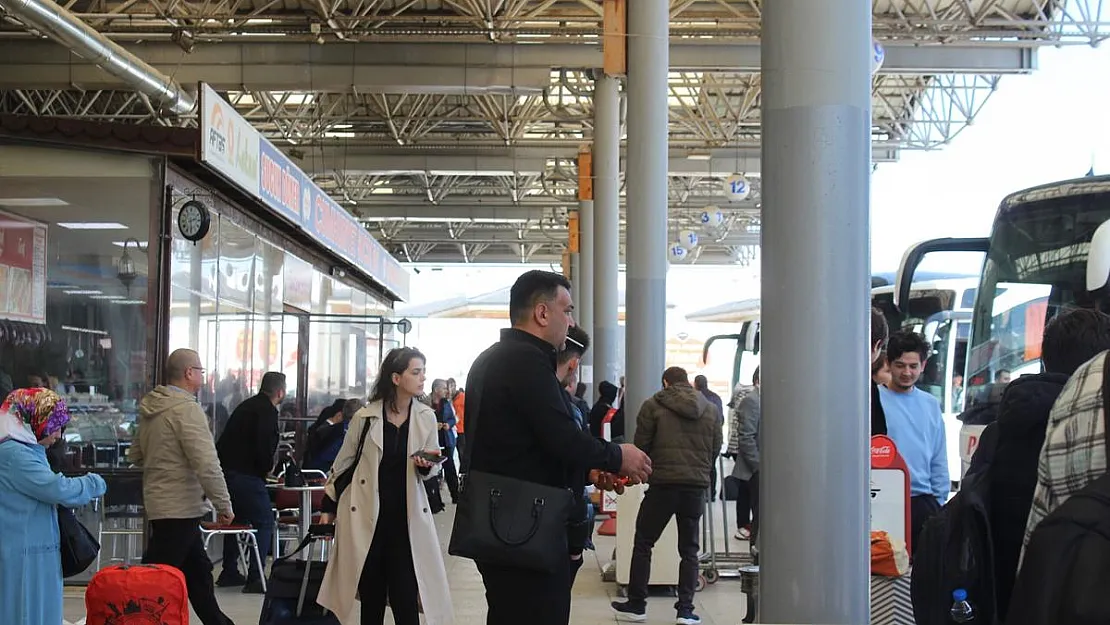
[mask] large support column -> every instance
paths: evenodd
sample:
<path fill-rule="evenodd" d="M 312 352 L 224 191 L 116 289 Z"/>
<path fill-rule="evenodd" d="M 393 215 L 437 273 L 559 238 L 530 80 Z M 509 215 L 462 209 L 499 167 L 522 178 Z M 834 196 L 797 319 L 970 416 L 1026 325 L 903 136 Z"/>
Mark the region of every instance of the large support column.
<path fill-rule="evenodd" d="M 627 214 L 626 239 L 626 352 L 627 356 L 626 393 L 626 434 L 631 441 L 635 428 L 635 416 L 643 402 L 660 388 L 660 378 L 665 365 L 668 190 L 668 80 L 669 54 L 669 0 L 636 0 L 628 5 L 628 141 L 626 178 Z"/>
<path fill-rule="evenodd" d="M 579 260 L 579 299 L 576 303 L 577 322 L 591 339 L 591 347 L 595 339 L 594 320 L 594 228 L 593 224 L 594 214 L 594 200 L 579 201 L 580 227 Z M 582 365 L 592 372 L 594 356 L 593 347 L 584 354 Z M 587 395 L 592 406 L 592 391 L 596 383 L 591 372 L 589 379 L 580 381 L 587 382 Z"/>
<path fill-rule="evenodd" d="M 620 110 L 619 79 L 602 74 L 595 83 L 594 94 L 595 123 L 593 157 L 594 189 L 593 240 L 594 248 L 593 349 L 595 390 L 597 383 L 606 380 L 616 385 L 624 369 L 624 363 L 618 361 L 618 278 L 619 264 Z"/>
<path fill-rule="evenodd" d="M 763 251 L 761 346 L 762 408 L 760 534 L 761 594 L 759 622 L 853 624 L 869 622 L 869 384 L 869 203 L 871 102 L 870 89 L 871 3 L 854 0 L 777 0 L 765 3 L 762 19 Z M 799 377 L 801 361 L 812 365 Z M 814 303 L 820 303 L 822 315 L 813 315 Z"/>
<path fill-rule="evenodd" d="M 593 286 L 594 280 L 594 191 L 592 154 L 588 147 L 583 147 L 580 151 L 578 161 L 579 254 L 578 271 L 574 278 L 578 293 L 575 302 L 576 322 L 590 338 L 592 344 L 594 340 Z M 579 376 L 579 381 L 587 384 L 586 397 L 592 405 L 593 401 L 592 389 L 595 383 L 593 379 L 593 348 L 585 353 L 581 364 L 582 372 Z"/>

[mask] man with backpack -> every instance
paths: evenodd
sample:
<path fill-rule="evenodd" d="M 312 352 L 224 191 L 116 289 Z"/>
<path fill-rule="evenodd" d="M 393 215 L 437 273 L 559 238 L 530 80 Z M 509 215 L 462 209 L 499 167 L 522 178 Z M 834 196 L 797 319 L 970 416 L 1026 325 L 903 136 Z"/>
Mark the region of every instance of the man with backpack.
<path fill-rule="evenodd" d="M 1022 376 L 1009 384 L 997 405 L 997 420 L 986 427 L 960 492 L 924 530 L 920 542 L 923 556 L 914 562 L 913 585 L 915 615 L 920 625 L 945 622 L 953 601 L 951 594 L 956 588 L 963 588 L 976 611 L 976 622 L 1005 621 L 1012 594 L 1038 473 L 1038 463 L 1051 410 L 1074 371 L 1096 354 L 1110 348 L 1110 317 L 1095 311 L 1080 309 L 1060 313 L 1046 325 L 1041 345 L 1044 373 Z"/>
<path fill-rule="evenodd" d="M 1094 357 L 1079 368 L 1062 391 L 1051 413 L 1039 462 L 1038 481 L 1026 530 L 1026 542 L 1009 612 L 1008 625 L 1092 625 L 1110 622 L 1110 604 L 1105 590 L 1110 586 L 1110 476 L 1107 472 L 1110 449 L 1110 354 L 1109 350 Z"/>

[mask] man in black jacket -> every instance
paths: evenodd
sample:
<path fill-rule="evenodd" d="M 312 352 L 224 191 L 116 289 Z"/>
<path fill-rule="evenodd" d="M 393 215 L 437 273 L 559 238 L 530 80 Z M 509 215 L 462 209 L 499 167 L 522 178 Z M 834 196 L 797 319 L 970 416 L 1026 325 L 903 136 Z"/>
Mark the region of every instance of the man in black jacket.
<path fill-rule="evenodd" d="M 286 396 L 286 376 L 279 372 L 267 372 L 263 376 L 259 393 L 239 404 L 232 413 L 216 445 L 217 451 L 234 509 L 236 524 L 249 524 L 255 529 L 260 554 L 264 562 L 269 553 L 274 529 L 274 519 L 265 480 L 272 468 L 279 439 L 277 407 Z M 238 570 L 239 551 L 235 540 L 225 536 L 224 545 L 223 569 L 216 583 L 222 587 L 244 585 L 243 593 L 262 593 L 260 566 L 252 558 L 245 580 Z"/>
<path fill-rule="evenodd" d="M 578 368 L 582 358 L 590 343 L 587 333 L 579 327 L 570 327 L 568 331 L 565 347 L 558 353 L 556 374 L 559 380 L 573 420 L 584 431 L 588 431 L 588 405 L 583 408 L 584 402 L 572 395 L 568 387 L 576 384 Z M 585 491 L 588 480 L 587 471 L 581 471 L 579 479 L 572 486 L 575 495 L 573 516 L 568 524 L 568 549 L 571 561 L 569 585 L 573 587 L 576 576 L 583 562 L 583 554 L 592 534 L 592 521 L 588 514 L 588 504 Z"/>
<path fill-rule="evenodd" d="M 510 316 L 512 328 L 502 331 L 501 340 L 477 357 L 467 377 L 466 413 L 468 442 L 463 462 L 465 469 L 500 475 L 558 488 L 573 488 L 581 483 L 581 474 L 592 468 L 627 476 L 632 483 L 646 481 L 652 469 L 648 457 L 632 445 L 616 445 L 595 439 L 575 424 L 556 374 L 556 352 L 565 346 L 568 329 L 573 325 L 570 283 L 562 276 L 552 272 L 528 271 L 517 279 L 510 292 Z M 570 557 L 561 570 L 549 574 L 527 569 L 477 562 L 485 586 L 488 608 L 487 625 L 516 625 L 526 613 L 532 625 L 567 625 L 570 617 Z"/>

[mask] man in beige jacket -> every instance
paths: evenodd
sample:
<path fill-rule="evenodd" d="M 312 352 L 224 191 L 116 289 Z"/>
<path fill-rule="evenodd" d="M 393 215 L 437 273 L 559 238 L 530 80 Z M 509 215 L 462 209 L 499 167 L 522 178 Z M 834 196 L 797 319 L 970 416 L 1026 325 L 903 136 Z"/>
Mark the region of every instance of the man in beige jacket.
<path fill-rule="evenodd" d="M 171 353 L 166 366 L 167 385 L 158 386 L 140 401 L 138 429 L 128 455 L 131 462 L 143 468 L 143 495 L 146 518 L 150 521 L 151 531 L 143 563 L 172 565 L 184 573 L 190 601 L 203 625 L 233 625 L 231 620 L 221 612 L 215 597 L 211 563 L 204 548 L 199 526 L 209 510 L 205 495 L 216 509 L 218 523 L 229 524 L 234 517 L 230 498 L 207 419 L 195 396 L 203 384 L 204 370 L 196 351 L 180 349 Z"/>

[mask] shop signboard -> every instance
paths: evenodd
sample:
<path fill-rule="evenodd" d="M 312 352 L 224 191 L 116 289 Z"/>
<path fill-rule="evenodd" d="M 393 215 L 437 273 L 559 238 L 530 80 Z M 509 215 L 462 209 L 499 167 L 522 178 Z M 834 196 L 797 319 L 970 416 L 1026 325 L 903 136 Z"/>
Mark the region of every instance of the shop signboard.
<path fill-rule="evenodd" d="M 221 121 L 233 116 L 238 124 L 248 124 L 208 86 L 201 84 L 202 108 L 210 113 L 201 116 L 202 162 L 226 177 L 321 244 L 349 262 L 402 300 L 408 297 L 409 273 L 352 215 L 333 200 L 322 190 L 282 152 L 253 129 L 255 166 L 251 180 L 239 180 L 249 172 L 236 160 L 221 159 L 228 151 L 218 152 L 226 132 L 220 129 L 231 126 L 226 120 L 220 128 L 209 128 L 205 124 L 215 124 L 218 109 Z M 206 100 L 220 100 L 221 106 L 209 105 Z"/>
<path fill-rule="evenodd" d="M 871 531 L 885 531 L 891 539 L 903 541 L 910 551 L 910 489 L 908 468 L 898 452 L 895 443 L 887 436 L 872 436 L 871 441 L 871 470 L 870 475 Z"/>
<path fill-rule="evenodd" d="M 259 188 L 259 144 L 261 137 L 258 131 L 236 112 L 233 107 L 206 84 L 202 84 L 200 90 L 201 162 L 211 167 L 248 193 L 257 197 Z"/>
<path fill-rule="evenodd" d="M 4 212 L 0 212 L 0 319 L 45 324 L 46 282 L 46 249 L 47 227 L 43 224 Z"/>

